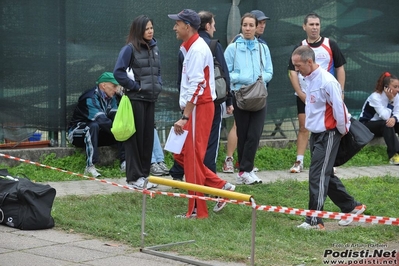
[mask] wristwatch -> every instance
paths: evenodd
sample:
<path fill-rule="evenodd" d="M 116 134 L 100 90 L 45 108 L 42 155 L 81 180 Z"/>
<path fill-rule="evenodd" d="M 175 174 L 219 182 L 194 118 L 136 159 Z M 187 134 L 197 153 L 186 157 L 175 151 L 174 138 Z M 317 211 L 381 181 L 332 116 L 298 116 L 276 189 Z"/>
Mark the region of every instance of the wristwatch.
<path fill-rule="evenodd" d="M 189 120 L 189 117 L 188 117 L 183 114 L 181 118 L 183 120 Z"/>

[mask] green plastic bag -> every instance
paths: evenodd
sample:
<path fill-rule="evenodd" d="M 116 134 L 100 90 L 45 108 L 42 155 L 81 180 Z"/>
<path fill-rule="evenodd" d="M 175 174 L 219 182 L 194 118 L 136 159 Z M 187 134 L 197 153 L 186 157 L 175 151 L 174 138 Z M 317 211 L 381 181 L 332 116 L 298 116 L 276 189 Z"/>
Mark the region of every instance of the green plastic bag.
<path fill-rule="evenodd" d="M 121 100 L 112 125 L 111 131 L 117 141 L 124 141 L 130 138 L 136 131 L 134 118 L 133 111 L 130 100 L 126 95 L 123 95 Z"/>

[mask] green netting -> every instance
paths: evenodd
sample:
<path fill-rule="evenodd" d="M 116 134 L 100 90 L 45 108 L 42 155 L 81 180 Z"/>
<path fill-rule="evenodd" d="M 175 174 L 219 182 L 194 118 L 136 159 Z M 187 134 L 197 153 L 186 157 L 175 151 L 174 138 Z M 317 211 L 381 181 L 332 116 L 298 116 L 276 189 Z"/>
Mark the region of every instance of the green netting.
<path fill-rule="evenodd" d="M 207 0 L 197 1 L 155 1 L 129 0 L 112 1 L 100 0 L 70 1 L 54 0 L 29 1 L 1 0 L 0 5 L 2 12 L 0 19 L 0 63 L 0 122 L 3 128 L 19 120 L 21 126 L 56 132 L 66 130 L 72 110 L 81 92 L 92 87 L 99 74 L 105 71 L 112 71 L 120 49 L 124 44 L 131 21 L 140 14 L 145 14 L 154 19 L 155 37 L 158 41 L 161 53 L 164 88 L 156 108 L 156 119 L 159 127 L 168 128 L 179 116 L 176 84 L 177 56 L 179 44 L 172 29 L 174 22 L 167 18 L 167 14 L 176 13 L 185 8 L 197 10 L 208 10 L 216 14 L 216 36 L 225 47 L 228 37 L 237 26 L 237 20 L 228 21 L 232 3 L 239 3 L 232 13 L 237 14 L 237 8 L 241 15 L 253 9 L 263 10 L 270 18 L 264 36 L 270 48 L 274 66 L 274 76 L 269 85 L 268 114 L 265 123 L 264 137 L 282 137 L 295 138 L 296 120 L 295 97 L 287 76 L 287 64 L 294 45 L 306 37 L 302 27 L 303 17 L 310 12 L 317 12 L 322 18 L 322 34 L 337 41 L 347 60 L 346 69 L 346 102 L 352 114 L 358 114 L 367 95 L 371 93 L 379 74 L 387 70 L 398 75 L 399 57 L 398 36 L 395 21 L 399 4 L 396 0 L 377 1 L 369 0 L 314 1 L 309 0 L 275 1 L 270 0 L 254 1 Z M 232 125 L 228 119 L 225 124 Z"/>

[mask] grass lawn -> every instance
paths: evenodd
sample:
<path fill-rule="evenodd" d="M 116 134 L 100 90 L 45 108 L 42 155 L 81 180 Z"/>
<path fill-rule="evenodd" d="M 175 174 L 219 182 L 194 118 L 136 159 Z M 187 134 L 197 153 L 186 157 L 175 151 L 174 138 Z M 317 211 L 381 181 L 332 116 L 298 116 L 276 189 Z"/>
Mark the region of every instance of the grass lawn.
<path fill-rule="evenodd" d="M 205 260 L 219 260 L 229 262 L 237 262 L 250 263 L 249 257 L 251 253 L 251 207 L 229 203 L 224 210 L 217 214 L 210 212 L 210 219 L 178 219 L 173 217 L 186 211 L 187 199 L 157 195 L 154 199 L 147 198 L 146 232 L 145 247 L 191 240 L 195 240 L 194 244 L 179 245 L 165 250 L 195 257 Z M 350 245 L 389 244 L 386 250 L 399 246 L 395 243 L 399 238 L 399 230 L 397 226 L 355 223 L 346 227 L 337 226 L 337 220 L 325 220 L 326 231 L 308 231 L 296 228 L 302 222 L 304 217 L 263 211 L 257 211 L 256 244 L 255 259 L 256 265 L 323 265 L 323 253 L 328 249 L 341 252 L 347 250 L 341 246 Z M 71 196 L 56 199 L 53 212 L 57 227 L 63 230 L 79 232 L 126 243 L 134 247 L 139 247 L 141 243 L 141 223 L 142 195 L 138 193 L 117 193 L 109 195 L 102 195 L 85 197 Z M 364 214 L 382 216 L 399 217 L 398 203 L 399 182 L 397 178 L 387 176 L 376 178 L 360 178 L 343 181 L 350 193 L 369 206 Z M 308 194 L 307 182 L 291 181 L 249 186 L 239 186 L 236 191 L 253 195 L 258 205 L 287 206 L 306 209 Z M 328 199 L 325 205 L 326 210 L 339 212 L 338 208 Z M 213 208 L 214 202 L 208 202 L 209 210 Z M 176 191 L 182 193 L 186 191 Z"/>

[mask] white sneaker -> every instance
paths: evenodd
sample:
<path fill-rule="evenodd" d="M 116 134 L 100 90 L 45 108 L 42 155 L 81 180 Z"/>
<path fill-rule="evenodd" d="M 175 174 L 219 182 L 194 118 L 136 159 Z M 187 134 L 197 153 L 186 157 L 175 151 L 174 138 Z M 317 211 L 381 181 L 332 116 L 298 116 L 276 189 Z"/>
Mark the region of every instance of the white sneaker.
<path fill-rule="evenodd" d="M 290 168 L 290 172 L 293 173 L 301 173 L 299 172 L 303 171 L 303 163 L 300 161 L 296 161 L 292 167 Z"/>
<path fill-rule="evenodd" d="M 349 213 L 352 214 L 356 214 L 354 215 L 362 214 L 366 209 L 366 205 L 362 204 L 362 205 L 357 206 Z M 350 218 L 346 220 L 343 219 L 338 222 L 339 225 L 342 226 L 346 226 L 350 224 L 353 220 L 354 219 Z"/>
<path fill-rule="evenodd" d="M 120 171 L 122 172 L 126 172 L 126 161 L 123 161 L 120 166 Z"/>
<path fill-rule="evenodd" d="M 227 202 L 225 202 L 219 201 L 221 202 L 217 202 L 213 209 L 214 212 L 219 212 L 221 210 L 226 206 Z M 235 185 L 232 184 L 227 182 L 223 187 L 222 189 L 224 190 L 233 191 L 235 190 Z"/>
<path fill-rule="evenodd" d="M 102 175 L 99 172 L 98 174 L 98 169 L 96 169 L 94 165 L 91 166 L 87 166 L 85 169 L 84 174 L 86 175 L 90 175 L 94 177 L 98 177 Z"/>
<path fill-rule="evenodd" d="M 146 180 L 146 178 L 142 177 L 141 176 L 138 180 L 134 181 L 132 181 L 128 182 L 128 186 L 133 188 L 140 189 L 144 189 L 144 184 Z M 154 188 L 158 186 L 157 184 L 154 184 L 150 182 L 147 182 L 146 190 L 147 189 L 149 189 Z"/>
<path fill-rule="evenodd" d="M 150 175 L 156 176 L 160 176 L 164 175 L 164 171 L 163 171 L 158 163 L 155 162 L 151 164 L 150 169 Z"/>
<path fill-rule="evenodd" d="M 197 214 L 195 213 L 190 214 L 192 215 L 187 216 L 186 214 L 176 215 L 175 214 L 175 218 L 188 219 L 195 219 L 197 218 Z"/>
<path fill-rule="evenodd" d="M 159 167 L 164 171 L 164 175 L 169 175 L 169 173 L 170 169 L 169 169 L 164 161 L 160 161 L 162 162 L 158 162 Z"/>
<path fill-rule="evenodd" d="M 255 171 L 254 170 L 250 172 L 250 174 L 253 179 L 254 180 L 256 181 L 254 182 L 260 184 L 264 182 L 257 176 Z"/>
<path fill-rule="evenodd" d="M 176 215 L 175 218 L 190 219 L 196 219 L 197 217 L 197 210 L 195 207 L 194 210 L 191 214 L 187 216 L 187 214 L 185 213 L 180 215 Z"/>
<path fill-rule="evenodd" d="M 227 159 L 226 157 L 225 163 L 224 161 L 223 167 L 222 169 L 224 173 L 234 173 L 234 168 L 233 159 L 232 157 L 228 157 Z"/>
<path fill-rule="evenodd" d="M 243 184 L 250 185 L 256 183 L 256 181 L 249 172 L 240 172 L 242 173 L 238 173 L 236 179 L 236 184 L 241 185 L 239 184 Z"/>
<path fill-rule="evenodd" d="M 317 230 L 325 230 L 325 229 L 324 225 L 320 224 L 315 225 L 311 225 L 308 223 L 305 222 L 303 223 L 302 224 L 297 226 L 297 228 L 300 228 L 308 230 L 312 229 Z"/>

